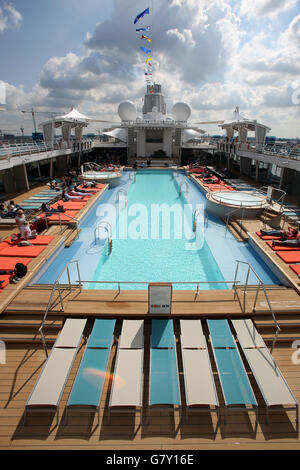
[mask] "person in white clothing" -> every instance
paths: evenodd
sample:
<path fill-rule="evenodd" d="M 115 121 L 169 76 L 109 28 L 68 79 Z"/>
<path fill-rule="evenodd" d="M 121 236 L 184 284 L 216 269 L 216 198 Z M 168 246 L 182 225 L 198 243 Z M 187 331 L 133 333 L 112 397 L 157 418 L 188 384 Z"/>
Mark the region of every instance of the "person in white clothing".
<path fill-rule="evenodd" d="M 31 239 L 36 238 L 37 234 L 36 230 L 31 230 L 29 226 L 28 222 L 25 222 L 20 226 L 21 240 L 19 243 L 20 246 L 25 245 L 30 245 L 29 239 Z"/>

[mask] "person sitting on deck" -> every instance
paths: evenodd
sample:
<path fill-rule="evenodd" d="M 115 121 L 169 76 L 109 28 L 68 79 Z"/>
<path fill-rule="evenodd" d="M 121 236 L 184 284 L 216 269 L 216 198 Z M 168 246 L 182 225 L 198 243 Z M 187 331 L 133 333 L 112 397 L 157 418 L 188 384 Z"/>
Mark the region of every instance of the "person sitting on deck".
<path fill-rule="evenodd" d="M 289 228 L 286 230 L 281 230 L 283 229 L 277 230 L 271 230 L 267 231 L 263 230 L 260 230 L 261 235 L 264 236 L 279 236 L 281 240 L 292 240 L 296 238 L 298 234 L 298 230 L 291 227 L 287 227 Z"/>
<path fill-rule="evenodd" d="M 30 244 L 29 239 L 31 239 L 36 238 L 37 234 L 36 230 L 31 230 L 29 226 L 29 223 L 25 221 L 21 224 L 20 229 L 21 239 L 19 243 L 17 244 L 20 246 L 31 245 L 31 242 Z"/>
<path fill-rule="evenodd" d="M 279 246 L 296 247 L 300 247 L 300 238 L 296 238 L 298 239 L 288 240 L 272 240 L 272 246 Z"/>
<path fill-rule="evenodd" d="M 22 225 L 25 221 L 26 223 L 26 217 L 22 209 L 19 209 L 16 214 L 15 217 L 16 224 L 20 231 L 21 224 Z"/>

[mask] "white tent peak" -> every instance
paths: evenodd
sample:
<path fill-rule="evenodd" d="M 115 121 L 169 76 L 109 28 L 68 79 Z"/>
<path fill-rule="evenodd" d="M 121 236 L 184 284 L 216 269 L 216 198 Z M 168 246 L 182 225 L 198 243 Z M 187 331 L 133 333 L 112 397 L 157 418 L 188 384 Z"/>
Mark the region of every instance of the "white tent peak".
<path fill-rule="evenodd" d="M 92 121 L 94 120 L 84 115 L 78 111 L 78 110 L 73 107 L 72 107 L 71 111 L 68 113 L 62 116 L 59 116 L 54 119 L 58 120 L 61 119 L 61 120 L 80 121 Z"/>

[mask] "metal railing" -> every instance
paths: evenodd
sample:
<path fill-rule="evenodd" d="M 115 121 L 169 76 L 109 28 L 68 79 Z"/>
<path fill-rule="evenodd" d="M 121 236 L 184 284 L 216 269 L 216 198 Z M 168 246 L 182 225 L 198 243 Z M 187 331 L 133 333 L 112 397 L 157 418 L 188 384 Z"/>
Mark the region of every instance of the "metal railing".
<path fill-rule="evenodd" d="M 253 192 L 254 197 L 256 194 L 267 196 L 268 194 L 268 189 L 271 188 L 273 189 L 273 194 L 274 192 L 279 193 L 277 192 L 281 193 L 281 196 L 275 201 L 280 207 L 280 213 L 282 213 L 284 209 L 283 201 L 284 201 L 286 194 L 286 192 L 280 189 L 272 187 L 271 185 L 267 186 L 263 186 L 257 190 Z M 269 205 L 269 208 L 272 202 L 272 200 L 270 201 L 266 200 Z"/>
<path fill-rule="evenodd" d="M 182 188 L 185 184 L 187 194 L 188 192 L 188 183 L 185 181 L 181 183 L 179 187 L 179 196 L 181 196 L 182 192 Z"/>
<path fill-rule="evenodd" d="M 244 214 L 245 208 L 242 204 L 241 206 L 228 213 L 226 218 L 225 237 L 225 239 L 227 234 L 228 228 L 228 226 L 232 218 L 233 217 L 231 216 L 240 211 L 242 211 L 241 213 L 241 217 L 237 217 L 233 219 L 237 221 L 239 220 L 238 226 L 239 228 L 239 234 L 242 239 L 243 234 L 241 233 L 246 230 L 242 229 L 242 225 L 244 220 Z"/>
<path fill-rule="evenodd" d="M 74 220 L 76 224 L 77 236 L 79 236 L 78 223 L 79 223 L 78 219 L 75 218 L 64 212 L 47 212 L 46 211 L 45 218 L 47 213 L 49 216 L 54 215 L 58 215 L 59 218 L 60 232 L 62 232 L 62 226 L 61 215 L 63 215 L 67 217 L 72 220 Z"/>
<path fill-rule="evenodd" d="M 263 282 L 251 265 L 247 262 L 239 260 L 236 260 L 237 264 L 236 267 L 235 278 L 234 278 L 236 282 L 238 274 L 240 263 L 248 266 L 245 283 L 243 285 L 244 290 L 243 293 L 243 306 L 241 305 L 244 314 L 246 310 L 246 300 L 250 270 L 254 274 L 258 281 L 256 293 L 252 309 L 254 313 L 256 310 L 256 306 L 260 290 L 262 289 L 266 299 L 267 304 L 273 320 L 276 329 L 274 337 L 272 344 L 271 353 L 275 346 L 277 339 L 278 335 L 281 330 L 275 317 L 271 302 L 268 295 Z M 233 297 L 236 298 L 238 294 L 237 295 L 236 283 L 234 283 L 234 288 L 235 292 Z"/>
<path fill-rule="evenodd" d="M 199 214 L 201 211 L 201 209 L 197 209 L 194 211 L 193 222 L 193 232 L 196 232 L 197 228 L 197 218 Z"/>
<path fill-rule="evenodd" d="M 107 231 L 108 235 L 108 239 L 111 240 L 112 236 L 112 227 L 110 223 L 106 221 L 101 221 L 97 226 L 94 231 L 94 240 L 96 245 L 97 239 L 97 233 L 99 239 L 99 229 L 102 228 Z"/>
<path fill-rule="evenodd" d="M 125 196 L 125 207 L 127 207 L 127 191 L 123 188 L 122 188 L 118 190 L 116 196 L 116 201 L 114 202 L 119 203 L 120 203 L 120 195 L 122 192 Z"/>
<path fill-rule="evenodd" d="M 65 271 L 67 270 L 69 289 L 70 293 L 72 290 L 71 278 L 70 276 L 69 265 L 76 263 L 78 278 L 77 284 L 76 285 L 76 289 L 79 282 L 80 293 L 82 290 L 82 285 L 80 279 L 80 273 L 78 261 L 77 259 L 66 264 L 56 279 L 53 285 L 49 300 L 47 305 L 46 310 L 38 331 L 40 333 L 44 349 L 47 357 L 48 357 L 48 353 L 44 334 L 43 329 L 49 312 L 53 306 L 52 302 L 55 291 L 58 289 L 60 304 L 61 308 L 60 311 L 63 312 L 64 310 L 63 296 L 61 291 L 60 280 Z"/>

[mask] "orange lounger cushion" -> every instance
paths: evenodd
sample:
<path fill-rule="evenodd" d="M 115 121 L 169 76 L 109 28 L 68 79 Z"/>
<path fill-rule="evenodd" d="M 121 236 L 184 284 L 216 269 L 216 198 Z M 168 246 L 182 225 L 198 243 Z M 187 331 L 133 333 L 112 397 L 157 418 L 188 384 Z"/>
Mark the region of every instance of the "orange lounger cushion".
<path fill-rule="evenodd" d="M 57 203 L 52 205 L 53 208 L 57 208 L 58 206 L 63 204 L 63 207 L 68 210 L 79 210 L 87 204 L 87 202 L 85 201 L 79 202 L 81 201 L 67 201 L 69 202 Z"/>
<path fill-rule="evenodd" d="M 3 242 L 0 243 L 0 254 L 1 252 L 1 251 L 7 247 L 7 243 L 3 241 Z"/>
<path fill-rule="evenodd" d="M 276 252 L 277 255 L 284 261 L 289 264 L 292 263 L 300 263 L 300 252 L 298 251 L 287 251 L 289 252 L 282 253 Z"/>
<path fill-rule="evenodd" d="M 72 221 L 72 217 L 74 218 L 78 212 L 78 210 L 74 210 L 74 211 L 69 210 L 62 213 L 55 213 L 52 215 L 47 217 L 48 220 L 53 221 L 58 221 L 59 223 L 59 220 L 64 221 Z M 44 215 L 43 213 L 42 216 Z M 69 216 L 71 217 L 68 217 Z"/>
<path fill-rule="evenodd" d="M 19 263 L 21 263 L 25 265 L 26 267 L 32 260 L 32 258 L 12 257 L 0 257 L 0 270 L 13 269 L 14 269 L 16 264 Z"/>
<path fill-rule="evenodd" d="M 260 232 L 256 232 L 257 235 L 263 240 L 279 240 L 280 238 L 280 236 L 263 235 L 262 236 Z"/>
<path fill-rule="evenodd" d="M 25 257 L 34 258 L 38 256 L 46 247 L 47 246 L 11 246 L 7 244 L 6 243 L 6 248 L 4 248 L 1 252 L 1 256 L 20 257 Z"/>
<path fill-rule="evenodd" d="M 290 267 L 297 275 L 300 275 L 300 265 L 295 264 L 291 264 Z"/>
<path fill-rule="evenodd" d="M 276 246 L 272 246 L 272 242 L 270 241 L 265 242 L 275 251 L 300 251 L 300 247 L 296 247 L 282 246 L 278 245 Z"/>
<path fill-rule="evenodd" d="M 38 235 L 34 238 L 28 241 L 34 245 L 48 245 L 54 238 L 54 236 L 46 235 Z M 15 241 L 11 241 L 11 237 L 9 236 L 3 241 L 6 243 L 12 246 L 18 245 L 18 243 L 22 240 L 21 238 Z"/>
<path fill-rule="evenodd" d="M 2 289 L 6 287 L 10 282 L 10 281 L 13 277 L 13 275 L 9 274 L 0 274 L 0 284 L 0 289 Z M 1 281 L 5 281 L 3 282 L 1 282 Z"/>

